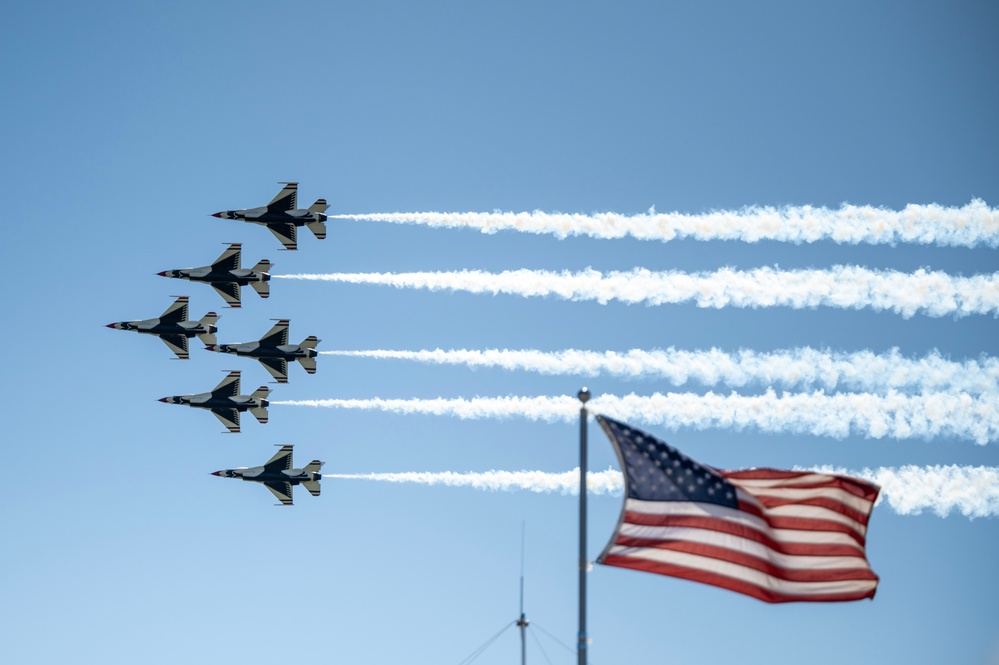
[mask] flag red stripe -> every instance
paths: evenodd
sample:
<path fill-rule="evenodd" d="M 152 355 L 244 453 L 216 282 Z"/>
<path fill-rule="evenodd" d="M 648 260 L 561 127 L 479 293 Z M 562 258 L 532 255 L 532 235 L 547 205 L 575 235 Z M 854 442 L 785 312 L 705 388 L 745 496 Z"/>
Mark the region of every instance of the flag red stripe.
<path fill-rule="evenodd" d="M 876 587 L 850 593 L 838 593 L 807 595 L 801 595 L 781 593 L 726 576 L 711 572 L 658 562 L 653 562 L 613 555 L 602 558 L 602 564 L 650 572 L 685 579 L 715 586 L 742 593 L 766 602 L 774 603 L 789 602 L 826 602 L 849 601 L 875 597 Z"/>
<path fill-rule="evenodd" d="M 733 481 L 744 480 L 773 480 L 772 487 L 836 487 L 872 502 L 877 498 L 880 488 L 873 484 L 859 479 L 834 475 L 819 474 L 814 472 L 794 472 L 771 469 L 754 469 L 734 471 L 715 470 L 722 476 Z M 792 481 L 798 478 L 802 479 L 800 484 Z M 817 478 L 824 478 L 820 482 Z M 755 487 L 766 486 L 761 484 Z M 755 485 L 747 485 L 748 488 Z"/>
<path fill-rule="evenodd" d="M 669 518 L 654 524 L 644 520 L 640 521 L 630 518 L 640 514 L 626 513 L 625 523 L 643 527 L 664 528 L 698 528 L 731 535 L 761 544 L 778 553 L 803 556 L 845 556 L 864 557 L 863 549 L 856 546 L 839 543 L 820 543 L 788 542 L 775 539 L 764 533 L 730 521 L 692 516 L 654 516 L 658 518 Z"/>
<path fill-rule="evenodd" d="M 831 532 L 844 534 L 863 546 L 865 540 L 851 528 L 838 523 L 802 518 L 771 518 L 768 522 L 768 526 L 774 529 L 781 529 L 807 531 Z M 724 518 L 705 517 L 701 518 L 688 516 L 651 514 L 627 511 L 624 517 L 625 522 L 650 526 L 671 526 L 677 523 L 672 521 L 682 517 L 686 519 L 701 519 L 720 523 L 724 522 Z M 735 522 L 731 522 L 734 528 L 752 528 Z M 765 518 L 760 512 L 754 511 L 755 516 Z M 758 529 L 757 533 L 766 533 Z"/>
<path fill-rule="evenodd" d="M 801 500 L 789 499 L 784 499 L 773 496 L 755 494 L 755 498 L 767 508 L 772 508 L 787 505 L 807 505 L 825 508 L 844 515 L 858 523 L 866 526 L 870 517 L 834 499 L 826 498 L 813 498 Z"/>
<path fill-rule="evenodd" d="M 740 511 L 763 519 L 769 527 L 779 529 L 819 531 L 834 531 L 849 534 L 862 546 L 865 542 L 864 525 L 858 525 L 855 529 L 843 523 L 827 520 L 817 519 L 813 517 L 800 517 L 780 516 L 771 514 L 762 507 L 740 500 L 738 507 Z"/>
<path fill-rule="evenodd" d="M 622 536 L 614 543 L 620 546 L 678 551 L 730 562 L 765 573 L 775 578 L 796 582 L 823 582 L 853 580 L 878 580 L 877 576 L 868 568 L 828 569 L 790 569 L 775 565 L 763 559 L 734 550 L 691 541 L 667 541 L 650 539 L 632 538 Z M 641 558 L 641 554 L 636 552 L 629 558 Z"/>
<path fill-rule="evenodd" d="M 857 496 L 838 487 L 783 487 L 757 486 L 744 484 L 745 481 L 732 482 L 739 493 L 745 497 L 761 498 L 766 497 L 783 500 L 805 501 L 820 497 L 834 502 L 862 515 L 868 515 L 872 506 L 872 502 L 862 497 Z"/>

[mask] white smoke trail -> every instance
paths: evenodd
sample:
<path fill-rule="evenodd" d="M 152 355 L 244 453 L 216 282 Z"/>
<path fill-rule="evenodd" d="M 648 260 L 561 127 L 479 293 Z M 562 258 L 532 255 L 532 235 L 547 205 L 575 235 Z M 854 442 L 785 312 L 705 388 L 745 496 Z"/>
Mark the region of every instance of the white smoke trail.
<path fill-rule="evenodd" d="M 887 501 L 889 506 L 900 515 L 920 514 L 924 510 L 931 510 L 942 518 L 952 511 L 959 511 L 968 518 L 999 516 L 999 467 L 963 467 L 954 465 L 917 467 L 912 465 L 895 468 L 885 467 L 855 471 L 829 467 L 811 469 L 819 472 L 841 474 L 866 479 L 883 487 L 878 502 Z M 578 467 L 567 472 L 553 473 L 538 471 L 489 471 L 480 473 L 438 472 L 371 473 L 365 474 L 324 474 L 324 478 L 377 481 L 395 483 L 412 483 L 431 486 L 470 487 L 475 489 L 506 492 L 524 490 L 539 493 L 559 493 L 563 495 L 579 495 L 579 471 Z M 620 471 L 609 470 L 587 473 L 588 494 L 620 496 L 623 492 L 623 478 Z"/>
<path fill-rule="evenodd" d="M 478 473 L 440 472 L 418 472 L 351 474 L 324 474 L 323 478 L 372 480 L 395 483 L 413 483 L 425 485 L 441 485 L 455 487 L 470 487 L 482 490 L 504 491 L 527 490 L 539 493 L 554 492 L 579 495 L 579 471 L 578 466 L 574 471 L 551 473 L 539 471 L 490 471 Z M 619 471 L 609 469 L 601 472 L 588 472 L 587 477 L 588 494 L 603 494 L 620 495 L 623 487 L 622 476 Z"/>
<path fill-rule="evenodd" d="M 589 215 L 535 212 L 451 213 L 384 213 L 329 216 L 335 218 L 422 224 L 433 227 L 477 229 L 484 233 L 513 230 L 529 233 L 554 235 L 560 238 L 583 235 L 603 239 L 630 237 L 642 240 L 670 241 L 675 239 L 760 241 L 771 240 L 797 243 L 830 240 L 839 243 L 895 244 L 900 242 L 946 246 L 999 246 L 999 210 L 991 208 L 982 200 L 975 199 L 963 207 L 909 204 L 900 212 L 877 207 L 845 205 L 837 210 L 813 206 L 749 207 L 736 211 L 716 211 L 702 214 L 650 213 L 631 216 L 609 213 Z"/>
<path fill-rule="evenodd" d="M 895 439 L 947 437 L 970 439 L 982 445 L 999 438 L 999 400 L 994 396 L 975 397 L 964 393 L 906 395 L 893 391 L 880 395 L 868 393 L 846 393 L 827 395 L 821 392 L 783 394 L 779 396 L 770 390 L 761 395 L 671 393 L 642 396 L 631 394 L 625 396 L 601 395 L 589 401 L 592 411 L 627 421 L 661 425 L 671 428 L 754 428 L 767 433 L 794 433 L 841 438 L 853 434 L 874 438 L 890 437 Z M 449 415 L 465 419 L 520 417 L 546 421 L 570 421 L 578 417 L 580 404 L 576 397 L 561 396 L 431 399 L 342 399 L 271 401 L 271 405 L 286 405 L 349 409 L 376 410 L 401 414 Z"/>
<path fill-rule="evenodd" d="M 730 353 L 714 348 L 704 351 L 683 351 L 671 347 L 665 350 L 646 351 L 635 349 L 624 352 L 596 352 L 572 349 L 553 352 L 502 349 L 474 350 L 469 349 L 404 351 L 388 350 L 351 351 L 321 351 L 320 354 L 351 357 L 406 360 L 437 364 L 446 364 L 533 371 L 544 374 L 569 374 L 596 376 L 604 373 L 624 377 L 663 377 L 675 385 L 693 382 L 709 385 L 723 384 L 735 387 L 757 384 L 793 388 L 814 387 L 831 390 L 942 392 L 999 393 L 999 358 L 983 357 L 978 360 L 950 361 L 935 351 L 921 358 L 904 358 L 896 348 L 882 355 L 867 351 L 840 353 L 806 347 L 768 353 L 746 350 Z"/>
<path fill-rule="evenodd" d="M 836 266 L 829 270 L 799 270 L 783 271 L 768 267 L 745 271 L 724 268 L 715 272 L 687 273 L 674 271 L 658 272 L 637 268 L 629 272 L 612 272 L 605 274 L 590 268 L 580 273 L 522 270 L 493 273 L 471 270 L 451 272 L 296 274 L 271 276 L 276 278 L 394 286 L 398 288 L 417 288 L 526 296 L 553 296 L 573 300 L 595 300 L 602 304 L 612 300 L 657 305 L 692 301 L 704 308 L 785 306 L 798 309 L 825 306 L 852 309 L 870 308 L 895 312 L 907 318 L 919 313 L 937 317 L 946 315 L 999 314 L 999 273 L 960 278 L 940 271 L 918 270 L 912 273 L 847 266 Z"/>

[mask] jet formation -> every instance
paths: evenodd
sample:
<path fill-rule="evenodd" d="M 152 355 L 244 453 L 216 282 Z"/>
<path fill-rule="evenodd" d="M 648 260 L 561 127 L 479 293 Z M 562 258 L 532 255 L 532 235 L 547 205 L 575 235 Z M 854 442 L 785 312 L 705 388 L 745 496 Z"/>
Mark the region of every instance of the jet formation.
<path fill-rule="evenodd" d="M 316 373 L 316 347 L 321 340 L 311 334 L 299 344 L 289 344 L 290 319 L 272 319 L 277 322 L 259 341 L 219 344 L 216 337 L 219 315 L 213 310 L 197 321 L 188 320 L 189 296 L 180 296 L 157 318 L 109 323 L 108 328 L 158 336 L 179 359 L 189 360 L 189 341 L 196 336 L 205 344 L 206 350 L 257 359 L 277 383 L 288 383 L 288 362 L 298 361 L 309 375 Z M 319 240 L 325 239 L 328 203 L 321 198 L 306 210 L 297 209 L 297 183 L 288 182 L 267 206 L 213 213 L 215 218 L 232 219 L 265 226 L 279 239 L 285 249 L 297 250 L 297 228 L 306 225 Z M 161 271 L 157 275 L 208 284 L 221 296 L 228 308 L 241 309 L 241 287 L 249 285 L 263 298 L 269 298 L 272 263 L 264 258 L 247 270 L 241 267 L 241 243 L 233 243 L 210 265 Z M 240 394 L 240 371 L 233 370 L 210 392 L 163 397 L 158 401 L 209 410 L 232 433 L 240 433 L 240 414 L 247 411 L 263 424 L 267 424 L 270 388 L 262 386 L 249 395 Z M 302 484 L 313 496 L 319 496 L 322 461 L 314 460 L 301 469 L 293 468 L 293 445 L 283 445 L 277 454 L 262 466 L 219 470 L 212 475 L 262 483 L 285 505 L 293 505 L 292 486 Z"/>
<path fill-rule="evenodd" d="M 230 308 L 241 308 L 240 286 L 250 285 L 263 298 L 268 298 L 270 294 L 269 282 L 271 277 L 268 271 L 273 266 L 268 259 L 261 260 L 252 269 L 241 269 L 241 243 L 232 243 L 211 265 L 194 268 L 185 268 L 162 271 L 156 274 L 164 277 L 184 279 L 194 282 L 202 282 L 210 284 L 222 297 Z"/>
<path fill-rule="evenodd" d="M 111 323 L 107 324 L 108 328 L 133 331 L 158 336 L 179 359 L 189 360 L 189 339 L 196 336 L 209 347 L 215 345 L 217 328 L 215 324 L 219 317 L 215 312 L 209 312 L 197 322 L 187 320 L 188 314 L 188 296 L 180 296 L 159 318 Z"/>
<path fill-rule="evenodd" d="M 325 199 L 320 198 L 307 209 L 297 209 L 297 182 L 279 183 L 285 186 L 267 205 L 254 208 L 223 211 L 212 213 L 213 218 L 232 219 L 265 226 L 282 244 L 285 250 L 297 250 L 297 227 L 306 226 L 321 241 L 326 238 L 325 213 L 329 206 Z"/>
<path fill-rule="evenodd" d="M 315 374 L 317 352 L 315 348 L 321 340 L 314 336 L 309 336 L 297 345 L 288 343 L 290 320 L 281 318 L 259 341 L 239 343 L 219 344 L 206 344 L 206 350 L 256 358 L 275 379 L 279 383 L 288 383 L 288 361 L 298 361 L 309 374 Z"/>
<path fill-rule="evenodd" d="M 243 480 L 261 483 L 276 496 L 282 505 L 293 505 L 292 487 L 301 484 L 314 496 L 319 496 L 321 489 L 319 483 L 321 477 L 320 470 L 325 462 L 314 460 L 301 469 L 293 468 L 293 445 L 283 445 L 279 451 L 262 466 L 252 467 L 241 467 L 216 471 L 210 475 L 228 478 L 239 478 Z"/>

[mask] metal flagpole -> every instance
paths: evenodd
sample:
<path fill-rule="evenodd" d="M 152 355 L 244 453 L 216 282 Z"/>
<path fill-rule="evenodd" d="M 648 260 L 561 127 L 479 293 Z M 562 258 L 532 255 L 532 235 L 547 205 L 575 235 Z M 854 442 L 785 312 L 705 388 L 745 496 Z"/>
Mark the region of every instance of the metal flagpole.
<path fill-rule="evenodd" d="M 579 493 L 580 501 L 579 548 L 579 625 L 577 649 L 578 665 L 586 665 L 588 640 L 586 626 L 586 577 L 588 564 L 586 555 L 587 533 L 586 529 L 587 521 L 587 413 L 586 404 L 590 397 L 590 392 L 584 387 L 579 392 L 577 396 L 582 404 L 580 411 L 580 472 Z"/>

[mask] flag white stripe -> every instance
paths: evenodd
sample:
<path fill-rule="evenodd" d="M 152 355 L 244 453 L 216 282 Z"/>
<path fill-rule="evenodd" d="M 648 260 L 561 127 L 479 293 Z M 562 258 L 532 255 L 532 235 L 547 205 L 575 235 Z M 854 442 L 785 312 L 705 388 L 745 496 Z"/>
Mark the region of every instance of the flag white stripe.
<path fill-rule="evenodd" d="M 830 390 L 950 392 L 999 393 L 999 358 L 985 356 L 977 360 L 950 361 L 936 351 L 921 357 L 906 358 L 896 348 L 880 355 L 867 350 L 851 353 L 835 352 L 807 347 L 764 353 L 743 349 L 732 353 L 717 349 L 687 351 L 670 348 L 666 349 L 595 352 L 575 349 L 547 352 L 536 350 L 485 349 L 417 350 L 319 351 L 322 355 L 396 360 L 532 371 L 544 374 L 611 375 L 630 377 L 663 377 L 675 386 L 693 382 L 708 386 L 723 384 L 734 387 L 757 385 L 792 388 L 815 387 Z"/>
<path fill-rule="evenodd" d="M 861 537 L 866 537 L 867 526 L 854 520 L 848 516 L 823 507 L 804 505 L 790 504 L 766 509 L 767 514 L 773 517 L 829 521 L 840 524 L 854 531 Z"/>
<path fill-rule="evenodd" d="M 691 302 L 703 308 L 784 306 L 798 309 L 825 306 L 849 309 L 871 308 L 877 311 L 891 311 L 907 318 L 919 313 L 935 317 L 951 315 L 961 317 L 976 314 L 999 314 L 999 273 L 963 277 L 922 269 L 909 273 L 840 265 L 827 270 L 780 270 L 768 267 L 745 271 L 724 268 L 714 272 L 686 273 L 676 271 L 654 272 L 640 268 L 627 272 L 601 273 L 591 268 L 579 273 L 523 270 L 494 273 L 472 270 L 449 272 L 292 274 L 271 276 L 275 278 L 389 285 L 399 288 L 418 288 L 493 294 L 512 294 L 526 297 L 553 296 L 573 300 L 595 300 L 602 304 L 612 301 L 658 305 Z"/>
<path fill-rule="evenodd" d="M 855 550 L 862 555 L 865 549 L 852 537 L 844 533 L 832 531 L 816 531 L 789 529 L 777 529 L 749 526 L 748 528 L 768 537 L 775 542 L 782 545 L 823 546 L 831 546 L 848 547 Z M 634 536 L 665 539 L 667 531 L 681 527 L 644 525 L 632 522 L 624 522 L 621 526 L 621 534 Z M 725 522 L 732 524 L 732 520 L 726 518 Z M 739 526 L 747 526 L 740 521 Z"/>
<path fill-rule="evenodd" d="M 727 561 L 681 552 L 651 548 L 633 548 L 614 545 L 609 548 L 607 554 L 679 566 L 725 576 L 754 586 L 758 588 L 781 594 L 807 597 L 831 594 L 861 594 L 876 588 L 877 580 L 853 580 L 818 582 L 796 582 L 783 580 L 757 570 Z"/>
<path fill-rule="evenodd" d="M 682 527 L 654 528 L 625 523 L 620 526 L 619 534 L 628 537 L 658 539 L 667 542 L 679 542 L 694 543 L 727 549 L 735 553 L 753 556 L 778 567 L 790 570 L 833 570 L 848 569 L 871 570 L 863 556 L 863 550 L 859 550 L 860 556 L 828 556 L 783 554 L 755 541 L 708 529 Z"/>
<path fill-rule="evenodd" d="M 685 516 L 715 519 L 732 523 L 736 523 L 772 537 L 775 532 L 763 518 L 741 510 L 713 504 L 681 501 L 649 501 L 627 498 L 625 502 L 625 511 L 658 516 Z M 834 519 L 826 516 L 832 511 L 823 510 L 818 514 L 806 514 L 810 511 L 788 514 L 777 514 L 774 508 L 766 511 L 776 517 L 796 517 L 812 520 L 816 519 L 829 521 L 845 526 L 863 537 L 865 529 L 863 525 L 845 516 Z M 798 540 L 794 529 L 783 529 L 782 542 L 811 542 Z M 803 535 L 810 532 L 818 533 L 823 531 L 819 528 L 802 531 Z"/>
<path fill-rule="evenodd" d="M 812 473 L 802 473 L 801 475 L 785 478 L 762 479 L 742 478 L 729 478 L 730 482 L 736 482 L 741 486 L 749 489 L 754 492 L 759 488 L 779 488 L 794 485 L 804 485 L 828 482 L 828 476 L 824 474 Z M 851 475 L 856 476 L 856 474 L 838 474 L 841 475 Z"/>
<path fill-rule="evenodd" d="M 773 488 L 754 486 L 749 490 L 755 498 L 769 497 L 780 500 L 797 501 L 812 499 L 831 499 L 858 512 L 867 513 L 874 503 L 863 498 L 844 490 L 834 487 L 820 487 L 803 489 L 793 488 Z M 737 486 L 742 487 L 744 482 L 738 479 L 727 478 L 728 481 Z"/>
<path fill-rule="evenodd" d="M 589 214 L 530 212 L 406 212 L 340 215 L 329 217 L 406 224 L 422 224 L 432 227 L 477 229 L 484 233 L 512 230 L 528 233 L 553 235 L 562 238 L 581 235 L 604 239 L 630 237 L 642 240 L 670 241 L 675 239 L 760 241 L 769 240 L 798 243 L 828 240 L 838 243 L 894 244 L 899 242 L 964 247 L 999 245 L 999 212 L 978 198 L 961 207 L 947 207 L 934 204 L 910 204 L 898 211 L 878 207 L 845 205 L 838 209 L 808 206 L 762 207 L 752 206 L 736 210 L 691 214 L 678 212 L 625 215 L 612 212 Z"/>

